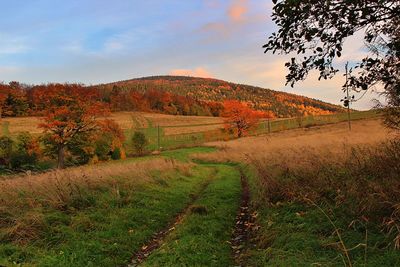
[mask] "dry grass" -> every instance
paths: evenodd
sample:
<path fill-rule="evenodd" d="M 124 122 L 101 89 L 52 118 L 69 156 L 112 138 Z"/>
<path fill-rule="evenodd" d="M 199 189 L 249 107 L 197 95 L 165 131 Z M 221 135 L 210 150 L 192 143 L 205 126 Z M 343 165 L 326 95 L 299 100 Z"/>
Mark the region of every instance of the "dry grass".
<path fill-rule="evenodd" d="M 41 122 L 39 117 L 23 117 L 19 118 L 2 118 L 0 121 L 0 127 L 1 129 L 1 125 L 6 123 L 9 124 L 8 129 L 11 135 L 18 134 L 16 133 L 23 132 L 29 132 L 32 134 L 40 134 L 42 131 L 42 129 L 38 128 L 39 123 Z M 0 134 L 2 134 L 1 131 Z"/>
<path fill-rule="evenodd" d="M 159 125 L 163 127 L 166 126 L 183 126 L 199 124 L 222 123 L 223 119 L 219 117 L 199 116 L 178 116 L 162 114 L 152 113 L 140 113 L 147 119 L 148 119 L 153 122 L 153 125 Z"/>
<path fill-rule="evenodd" d="M 196 126 L 193 128 L 187 126 L 191 125 L 219 123 L 223 122 L 222 118 L 201 116 L 178 116 L 154 113 L 136 112 L 116 112 L 111 114 L 111 119 L 113 119 L 118 123 L 119 123 L 122 129 L 141 128 L 147 128 L 150 121 L 154 127 L 155 126 L 160 125 L 161 127 L 170 126 L 174 126 L 174 128 L 167 128 L 165 132 L 167 134 L 173 134 L 188 133 L 208 130 L 222 127 L 218 125 L 210 126 L 205 125 L 203 126 Z M 37 127 L 40 122 L 40 117 L 22 117 L 20 118 L 3 118 L 0 122 L 0 131 L 1 129 L 1 125 L 5 123 L 9 124 L 8 129 L 11 135 L 14 135 L 20 132 L 28 131 L 32 134 L 41 134 L 43 130 Z M 183 126 L 179 127 L 175 128 L 175 126 Z"/>
<path fill-rule="evenodd" d="M 238 139 L 225 142 L 211 142 L 206 145 L 220 147 L 219 151 L 206 156 L 208 160 L 213 159 L 219 161 L 224 161 L 228 160 L 235 161 L 245 161 L 250 158 L 263 158 L 267 157 L 271 160 L 279 160 L 283 157 L 289 162 L 291 162 L 295 165 L 304 163 L 304 150 L 308 151 L 314 151 L 315 153 L 338 154 L 349 153 L 351 147 L 360 146 L 371 145 L 388 140 L 394 135 L 383 126 L 380 120 L 373 120 L 362 120 L 352 122 L 352 131 L 348 132 L 347 123 L 342 123 L 308 128 L 304 128 L 274 133 L 267 135 Z M 201 159 L 205 155 L 198 155 Z"/>
<path fill-rule="evenodd" d="M 66 203 L 74 191 L 78 191 L 84 187 L 89 189 L 101 186 L 111 186 L 116 182 L 116 178 L 123 177 L 125 182 L 132 184 L 137 184 L 149 181 L 151 172 L 157 171 L 164 172 L 178 168 L 187 169 L 189 164 L 179 163 L 173 160 L 160 158 L 132 163 L 121 162 L 119 163 L 94 165 L 50 171 L 45 173 L 33 175 L 7 176 L 4 180 L 0 181 L 0 199 L 2 206 L 13 206 L 7 201 L 12 201 L 22 195 L 30 196 L 34 196 L 42 202 L 43 200 L 54 207 L 60 207 Z M 35 205 L 33 197 L 28 204 L 33 208 Z"/>
<path fill-rule="evenodd" d="M 101 192 L 105 190 L 111 190 L 113 195 L 118 199 L 120 190 L 133 192 L 135 187 L 153 180 L 152 176 L 153 172 L 166 173 L 173 170 L 177 170 L 188 173 L 192 165 L 177 162 L 170 159 L 152 159 L 134 163 L 124 162 L 80 167 L 34 175 L 24 175 L 9 177 L 5 180 L 0 181 L 0 228 L 5 228 L 6 238 L 16 243 L 24 243 L 37 238 L 43 230 L 44 224 L 41 210 L 48 208 L 65 211 L 84 208 L 91 205 L 96 197 L 96 192 Z"/>

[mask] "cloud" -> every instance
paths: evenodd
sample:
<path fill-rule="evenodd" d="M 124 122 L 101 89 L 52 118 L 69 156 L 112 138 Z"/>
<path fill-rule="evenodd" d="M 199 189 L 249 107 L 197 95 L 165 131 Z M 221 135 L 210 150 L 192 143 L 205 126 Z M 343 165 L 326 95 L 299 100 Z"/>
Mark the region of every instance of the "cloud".
<path fill-rule="evenodd" d="M 241 22 L 244 20 L 244 16 L 248 11 L 248 1 L 246 0 L 234 0 L 230 6 L 227 12 L 230 20 L 234 22 Z"/>
<path fill-rule="evenodd" d="M 23 38 L 2 33 L 0 33 L 0 55 L 15 54 L 17 54 L 25 52 L 29 50 L 29 48 L 26 44 L 26 40 Z"/>
<path fill-rule="evenodd" d="M 199 77 L 206 78 L 211 78 L 212 76 L 210 72 L 204 68 L 200 67 L 197 68 L 193 70 L 189 69 L 175 69 L 170 72 L 170 75 L 183 76 Z"/>

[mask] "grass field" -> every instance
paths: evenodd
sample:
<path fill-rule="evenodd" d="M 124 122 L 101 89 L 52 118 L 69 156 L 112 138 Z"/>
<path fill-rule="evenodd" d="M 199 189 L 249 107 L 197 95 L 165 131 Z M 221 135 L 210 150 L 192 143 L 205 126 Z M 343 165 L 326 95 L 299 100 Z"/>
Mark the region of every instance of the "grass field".
<path fill-rule="evenodd" d="M 118 122 L 123 130 L 152 127 L 161 126 L 159 127 L 171 126 L 171 129 L 166 130 L 166 134 L 174 134 L 185 133 L 188 131 L 186 126 L 197 125 L 194 129 L 188 132 L 210 130 L 209 124 L 214 124 L 223 123 L 222 118 L 216 117 L 188 116 L 177 116 L 154 113 L 136 112 L 118 112 L 112 114 L 110 118 Z M 12 135 L 20 132 L 27 131 L 33 134 L 40 134 L 43 130 L 37 127 L 41 121 L 39 117 L 19 117 L 15 118 L 2 118 L 0 122 L 0 129 L 2 130 L 1 134 L 8 133 Z M 216 126 L 210 128 L 211 129 L 220 128 L 220 124 Z"/>
<path fill-rule="evenodd" d="M 217 141 L 235 139 L 235 135 L 226 131 L 224 127 L 223 118 L 194 116 L 175 116 L 155 113 L 133 112 L 121 112 L 110 115 L 121 127 L 124 131 L 126 137 L 125 148 L 129 155 L 134 154 L 131 142 L 131 138 L 136 130 L 144 133 L 149 143 L 147 147 L 148 151 L 174 149 L 183 147 L 198 146 L 211 141 Z M 347 114 L 341 114 L 313 116 L 298 118 L 268 120 L 261 120 L 257 127 L 253 128 L 250 132 L 250 135 L 254 135 L 269 134 L 299 128 L 306 128 L 341 122 L 347 120 Z M 20 132 L 27 131 L 34 135 L 38 135 L 42 132 L 38 125 L 41 119 L 33 117 L 25 118 L 6 118 L 1 121 L 0 134 L 5 135 L 14 136 Z M 371 118 L 376 118 L 380 114 L 375 111 L 366 111 L 362 112 L 352 112 L 352 120 Z"/>
<path fill-rule="evenodd" d="M 157 156 L 148 156 L 33 175 L 4 176 L 0 183 L 0 266 L 172 266 L 399 266 L 400 254 L 396 248 L 396 227 L 399 223 L 394 203 L 400 203 L 398 188 L 398 149 L 390 145 L 378 145 L 394 138 L 394 134 L 383 127 L 378 119 L 354 121 L 350 133 L 346 123 L 341 123 L 275 132 L 262 136 L 207 143 L 207 147 L 197 147 L 166 151 Z M 234 234 L 242 212 L 254 215 L 255 223 L 244 223 L 249 239 Z M 241 179 L 247 179 L 250 187 L 250 204 L 246 206 L 241 202 L 244 190 L 241 186 Z M 391 219 L 384 228 L 379 219 L 385 216 Z M 233 254 L 240 246 L 240 255 Z"/>

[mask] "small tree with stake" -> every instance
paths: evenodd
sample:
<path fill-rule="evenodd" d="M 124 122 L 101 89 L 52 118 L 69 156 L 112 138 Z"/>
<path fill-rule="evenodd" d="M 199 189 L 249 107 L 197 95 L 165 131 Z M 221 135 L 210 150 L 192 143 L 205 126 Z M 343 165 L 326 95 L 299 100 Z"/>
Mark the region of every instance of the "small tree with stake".
<path fill-rule="evenodd" d="M 143 155 L 145 151 L 147 144 L 148 146 L 148 141 L 144 133 L 139 131 L 135 131 L 132 137 L 132 143 L 136 153 L 139 155 Z"/>
<path fill-rule="evenodd" d="M 236 100 L 228 100 L 224 102 L 224 108 L 223 117 L 225 117 L 224 121 L 225 125 L 225 128 L 236 131 L 237 135 L 239 138 L 245 135 L 250 128 L 256 125 L 259 121 L 260 117 L 260 113 L 248 107 L 247 105 Z"/>

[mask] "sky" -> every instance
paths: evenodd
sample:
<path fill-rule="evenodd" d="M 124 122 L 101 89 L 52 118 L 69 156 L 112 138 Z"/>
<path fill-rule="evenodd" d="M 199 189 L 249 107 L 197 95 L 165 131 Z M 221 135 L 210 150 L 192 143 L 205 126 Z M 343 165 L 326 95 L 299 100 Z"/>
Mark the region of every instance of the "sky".
<path fill-rule="evenodd" d="M 264 54 L 262 46 L 276 27 L 271 19 L 272 5 L 271 0 L 80 0 L 0 0 L 2 12 L 0 19 L 0 81 L 8 82 L 13 80 L 30 84 L 38 84 L 52 82 L 75 82 L 87 84 L 96 84 L 156 75 L 178 75 L 208 77 L 303 95 L 337 104 L 344 95 L 341 89 L 345 78 L 338 74 L 334 79 L 326 81 L 317 81 L 317 73 L 311 73 L 306 81 L 297 83 L 294 88 L 285 85 L 286 69 L 283 64 L 290 56 L 282 55 Z M 345 61 L 354 61 L 362 57 L 362 37 L 357 35 L 345 44 L 343 56 L 336 62 L 338 68 L 343 70 Z M 368 109 L 374 105 L 370 101 L 378 96 L 372 92 L 368 93 L 352 107 L 359 109 Z"/>

